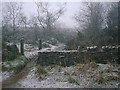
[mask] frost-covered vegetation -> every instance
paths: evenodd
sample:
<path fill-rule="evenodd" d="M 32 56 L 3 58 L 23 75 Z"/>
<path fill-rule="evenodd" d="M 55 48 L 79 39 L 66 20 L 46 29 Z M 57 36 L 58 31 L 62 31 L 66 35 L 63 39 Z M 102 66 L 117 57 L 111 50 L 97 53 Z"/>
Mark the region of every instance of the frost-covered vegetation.
<path fill-rule="evenodd" d="M 91 63 L 83 64 L 79 64 L 68 67 L 63 67 L 59 65 L 47 66 L 41 66 L 37 65 L 36 67 L 36 64 L 34 65 L 35 67 L 32 67 L 31 70 L 27 76 L 16 84 L 16 87 L 25 88 L 58 88 L 58 87 L 61 88 L 117 88 L 119 83 L 119 79 L 120 80 L 118 73 L 120 72 L 118 70 L 119 66 L 115 66 L 111 64 L 98 64 L 94 62 L 89 62 Z M 13 87 L 15 87 L 14 85 Z"/>
<path fill-rule="evenodd" d="M 29 60 L 24 56 L 19 56 L 13 60 L 7 61 L 2 62 L 2 79 L 3 81 L 9 78 L 15 74 L 19 73 L 26 65 L 27 64 Z"/>
<path fill-rule="evenodd" d="M 25 66 L 28 61 L 26 57 L 24 56 L 18 56 L 17 58 L 11 61 L 6 61 L 1 63 L 3 63 L 2 66 L 2 70 L 5 71 L 11 71 L 18 72 Z"/>
<path fill-rule="evenodd" d="M 4 45 L 2 49 L 2 77 L 3 75 L 2 79 L 3 81 L 9 78 L 15 74 L 19 73 L 26 65 L 29 61 L 26 57 L 20 54 L 18 49 L 17 46 L 12 43 L 9 43 L 3 42 L 3 46 Z"/>

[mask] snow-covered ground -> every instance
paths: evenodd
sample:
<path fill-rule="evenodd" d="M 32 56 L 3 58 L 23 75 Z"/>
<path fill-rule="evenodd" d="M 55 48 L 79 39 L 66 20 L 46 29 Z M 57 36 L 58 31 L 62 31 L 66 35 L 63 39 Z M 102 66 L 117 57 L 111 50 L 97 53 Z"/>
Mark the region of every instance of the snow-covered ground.
<path fill-rule="evenodd" d="M 10 75 L 11 76 L 15 73 L 13 71 L 9 72 L 5 71 L 6 72 L 2 72 L 2 81 L 4 81 L 8 79 L 9 77 L 10 79 Z"/>
<path fill-rule="evenodd" d="M 70 88 L 80 87 L 74 84 L 68 83 L 67 80 L 67 76 L 64 76 L 63 73 L 59 73 L 54 70 L 53 70 L 47 74 L 50 74 L 45 77 L 47 79 L 43 80 L 39 80 L 36 76 L 35 72 L 35 68 L 32 68 L 28 75 L 29 76 L 27 76 L 20 81 L 14 86 L 17 88 L 59 88 L 57 87 L 62 88 L 67 88 L 72 87 Z M 14 87 L 13 85 L 12 87 Z"/>
<path fill-rule="evenodd" d="M 105 81 L 105 84 L 104 82 L 99 84 L 96 80 L 95 82 L 96 79 L 101 79 L 100 74 L 103 77 L 108 77 L 106 76 L 112 75 L 114 77 L 119 77 L 118 74 L 118 68 L 120 67 L 114 67 L 110 65 L 106 64 L 100 64 L 96 65 L 99 67 L 92 68 L 88 65 L 86 64 L 84 65 L 76 65 L 68 67 L 59 67 L 59 70 L 57 66 L 52 67 L 52 66 L 43 67 L 47 70 L 48 74 L 47 75 L 43 75 L 44 79 L 43 80 L 39 79 L 35 72 L 36 70 L 36 69 L 35 65 L 32 65 L 31 70 L 30 68 L 29 74 L 17 82 L 17 83 L 10 86 L 12 88 L 100 88 L 117 88 L 120 81 L 116 80 Z M 44 48 L 40 51 L 49 50 L 63 50 L 65 46 L 65 45 L 60 43 L 57 45 L 50 45 L 50 48 Z M 25 54 L 28 58 L 29 57 L 33 55 L 37 54 L 38 49 L 35 49 L 27 53 L 25 50 Z M 71 76 L 73 78 L 80 84 L 78 85 L 75 83 L 70 83 L 70 81 L 68 80 Z M 109 72 L 105 71 L 108 70 Z M 82 66 L 82 68 L 80 67 Z M 111 71 L 112 70 L 114 71 Z"/>
<path fill-rule="evenodd" d="M 117 88 L 119 83 L 119 81 L 113 80 L 107 81 L 104 83 L 99 84 L 96 82 L 94 82 L 95 77 L 96 78 L 98 70 L 98 68 L 100 72 L 101 71 L 108 68 L 109 65 L 107 64 L 99 64 L 99 66 L 97 68 L 93 69 L 95 71 L 91 71 L 93 70 L 91 69 L 86 70 L 86 72 L 77 73 L 77 75 L 75 74 L 76 69 L 78 66 L 62 67 L 60 67 L 60 71 L 59 72 L 58 67 L 51 67 L 50 69 L 50 66 L 46 67 L 45 67 L 48 73 L 47 75 L 43 75 L 44 77 L 44 79 L 42 80 L 39 79 L 38 76 L 37 77 L 35 73 L 36 67 L 32 67 L 31 70 L 27 76 L 22 79 L 17 83 L 14 85 L 10 87 L 14 88 L 12 87 L 17 88 L 100 88 L 98 87 L 103 88 Z M 68 80 L 69 77 L 71 77 L 75 79 L 79 82 L 79 85 L 78 85 L 74 83 L 70 83 Z M 111 74 L 113 72 L 108 73 L 104 72 L 103 74 L 107 76 L 107 74 Z M 118 74 L 116 73 L 115 72 L 113 76 L 117 76 L 118 78 Z M 70 74 L 65 74 L 65 72 L 69 73 Z M 92 77 L 90 76 L 95 75 Z M 119 68 L 114 68 L 117 69 Z"/>
<path fill-rule="evenodd" d="M 64 49 L 65 47 L 66 46 L 62 43 L 58 43 L 57 45 L 53 45 L 49 44 L 51 46 L 48 48 L 43 48 L 39 51 L 48 51 L 46 50 L 53 51 L 60 51 Z"/>
<path fill-rule="evenodd" d="M 27 58 L 31 58 L 33 56 L 39 54 L 37 53 L 38 49 L 37 51 L 28 52 L 24 52 L 24 53 Z"/>
<path fill-rule="evenodd" d="M 2 72 L 2 82 L 6 81 L 8 79 L 11 78 L 15 73 L 16 70 L 14 69 L 16 67 L 17 68 L 18 66 L 21 66 L 25 64 L 25 62 L 27 62 L 27 59 L 26 60 L 24 56 L 21 56 L 17 58 L 16 60 L 13 61 L 6 61 L 6 62 L 2 62 L 3 68 L 7 68 L 8 69 Z M 13 68 L 13 69 L 10 69 L 10 68 Z M 10 69 L 10 70 L 9 69 Z"/>

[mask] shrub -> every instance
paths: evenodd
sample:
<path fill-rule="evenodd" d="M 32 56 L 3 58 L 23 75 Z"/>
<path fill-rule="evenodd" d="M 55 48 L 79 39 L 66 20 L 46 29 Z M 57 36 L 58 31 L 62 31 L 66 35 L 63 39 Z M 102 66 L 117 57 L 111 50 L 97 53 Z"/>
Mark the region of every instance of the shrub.
<path fill-rule="evenodd" d="M 21 71 L 24 67 L 24 65 L 19 65 L 15 67 L 14 68 L 14 72 L 17 73 Z"/>
<path fill-rule="evenodd" d="M 18 57 L 20 54 L 17 52 L 12 52 L 5 49 L 4 49 L 2 53 L 2 60 L 5 61 L 11 61 Z"/>
<path fill-rule="evenodd" d="M 5 71 L 14 71 L 16 73 L 20 72 L 25 66 L 26 65 L 28 61 L 26 57 L 24 56 L 18 56 L 17 58 L 12 61 L 10 61 L 6 62 L 10 64 L 10 65 L 11 66 L 7 67 L 4 65 L 2 66 L 2 70 Z M 16 65 L 11 65 L 12 62 L 13 63 L 18 61 L 20 63 Z M 22 60 L 24 63 L 21 63 Z"/>

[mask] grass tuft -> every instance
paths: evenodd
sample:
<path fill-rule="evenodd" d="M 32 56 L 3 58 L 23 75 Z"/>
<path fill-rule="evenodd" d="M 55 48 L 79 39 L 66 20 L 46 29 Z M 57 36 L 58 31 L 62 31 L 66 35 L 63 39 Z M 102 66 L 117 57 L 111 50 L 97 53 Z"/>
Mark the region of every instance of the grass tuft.
<path fill-rule="evenodd" d="M 107 80 L 101 75 L 96 75 L 95 82 L 97 82 L 99 84 L 105 83 Z"/>
<path fill-rule="evenodd" d="M 97 68 L 99 65 L 98 64 L 94 62 L 89 62 L 91 63 L 87 66 L 90 66 L 92 68 Z"/>
<path fill-rule="evenodd" d="M 68 80 L 69 83 L 73 83 L 77 85 L 80 85 L 78 81 L 71 77 L 69 77 Z"/>
<path fill-rule="evenodd" d="M 41 65 L 37 65 L 36 68 L 37 68 L 36 73 L 39 75 L 43 74 L 47 74 L 47 70 L 42 66 Z"/>
<path fill-rule="evenodd" d="M 60 65 L 55 65 L 55 69 L 59 72 L 61 72 L 61 70 L 62 70 Z"/>
<path fill-rule="evenodd" d="M 118 81 L 120 80 L 120 77 L 116 76 L 109 74 L 111 75 L 109 75 L 106 77 L 107 81 L 113 80 Z"/>
<path fill-rule="evenodd" d="M 44 80 L 46 75 L 48 74 L 48 73 L 45 67 L 44 67 L 40 65 L 36 65 L 36 69 L 35 73 L 39 79 L 40 80 Z"/>
<path fill-rule="evenodd" d="M 70 73 L 65 71 L 64 74 L 65 75 L 70 75 Z"/>
<path fill-rule="evenodd" d="M 109 66 L 108 67 L 102 70 L 101 69 L 101 73 L 109 73 L 113 71 L 113 68 Z"/>

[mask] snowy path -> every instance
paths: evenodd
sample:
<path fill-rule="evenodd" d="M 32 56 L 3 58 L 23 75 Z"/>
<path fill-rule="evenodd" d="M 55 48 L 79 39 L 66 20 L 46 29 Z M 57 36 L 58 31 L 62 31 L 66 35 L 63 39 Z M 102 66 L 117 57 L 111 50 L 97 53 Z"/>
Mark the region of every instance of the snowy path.
<path fill-rule="evenodd" d="M 30 58 L 35 60 L 32 60 L 31 60 L 22 71 L 15 75 L 13 75 L 9 78 L 3 82 L 2 83 L 2 87 L 6 87 L 5 88 L 10 86 L 10 88 L 12 84 L 13 85 L 23 78 L 24 78 L 24 76 L 28 75 L 29 71 L 31 70 L 31 68 L 35 62 L 36 57 L 38 56 L 34 55 L 34 56 Z"/>
<path fill-rule="evenodd" d="M 58 84 L 59 86 L 59 83 L 55 83 L 51 84 L 51 86 L 48 84 L 52 82 L 48 82 L 47 80 L 45 81 L 41 81 L 43 82 L 38 81 L 38 80 L 35 75 L 31 73 L 31 71 L 33 67 L 33 66 L 35 63 L 33 59 L 31 64 L 31 62 L 29 63 L 28 64 L 24 70 L 22 71 L 21 75 L 18 75 L 19 79 L 15 78 L 11 81 L 15 81 L 13 83 L 12 82 L 10 86 L 7 86 L 11 88 L 12 86 L 12 88 L 17 87 L 17 88 L 20 87 L 18 88 L 30 87 L 31 85 L 31 89 L 33 87 L 48 87 L 57 86 L 52 84 Z M 63 50 L 65 46 L 64 44 L 57 44 L 59 45 L 55 46 L 52 45 L 50 49 L 53 50 Z M 25 52 L 25 56 L 28 58 L 30 58 L 38 54 L 37 53 L 38 50 L 35 50 L 31 52 Z M 62 88 L 64 84 L 64 86 L 68 86 L 64 83 L 62 81 L 60 85 L 63 85 L 61 86 Z M 45 48 L 41 50 L 45 50 L 48 48 Z M 6 86 L 8 85 L 3 85 Z"/>
<path fill-rule="evenodd" d="M 35 64 L 35 57 L 37 58 L 37 53 L 38 55 L 37 51 L 38 51 L 36 48 L 35 50 L 30 52 L 26 51 L 24 52 L 25 56 L 29 59 L 34 59 L 34 60 L 31 60 L 22 71 L 17 74 L 13 75 L 15 74 L 12 72 L 3 72 L 2 75 L 5 75 L 4 78 L 2 76 L 2 80 L 4 80 L 2 83 L 3 88 L 4 87 L 8 87 L 12 85 L 14 85 L 14 83 L 16 83 L 25 76 L 28 75 L 29 72 L 33 64 L 34 62 Z M 18 49 L 20 47 L 18 44 Z"/>

